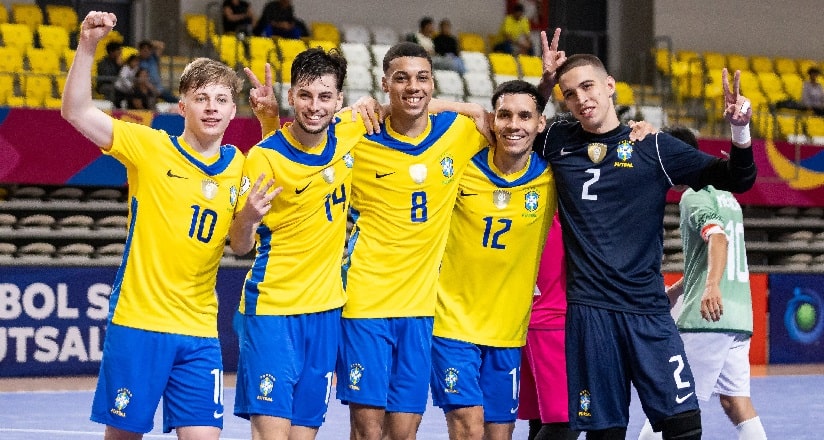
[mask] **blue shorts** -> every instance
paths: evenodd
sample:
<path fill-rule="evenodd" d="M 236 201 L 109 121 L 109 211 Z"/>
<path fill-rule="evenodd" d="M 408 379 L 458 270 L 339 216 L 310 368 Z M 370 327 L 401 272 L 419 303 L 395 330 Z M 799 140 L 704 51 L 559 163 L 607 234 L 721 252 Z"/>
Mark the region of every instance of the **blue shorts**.
<path fill-rule="evenodd" d="M 289 419 L 293 425 L 317 428 L 321 426 L 325 418 L 332 385 L 339 339 L 341 308 L 316 313 L 282 316 L 248 315 L 236 315 L 235 328 L 239 332 L 240 350 L 238 366 L 234 415 L 248 419 L 253 415 L 264 415 Z"/>
<path fill-rule="evenodd" d="M 163 397 L 163 432 L 170 432 L 174 428 L 192 426 L 213 426 L 223 429 L 223 371 L 221 351 L 218 339 L 154 332 L 126 327 L 109 323 L 105 338 L 102 361 L 92 407 L 91 420 L 126 431 L 146 434 L 153 429 L 153 420 L 159 401 Z"/>
<path fill-rule="evenodd" d="M 432 349 L 431 390 L 434 405 L 440 407 L 447 413 L 455 409 L 473 406 L 483 406 L 484 421 L 488 423 L 514 423 L 518 412 L 518 392 L 520 376 L 521 348 L 499 348 L 479 345 L 447 338 L 433 337 Z"/>
<path fill-rule="evenodd" d="M 629 419 L 630 381 L 636 387 L 643 410 L 653 426 L 667 417 L 684 412 L 698 409 L 693 377 L 686 358 L 681 338 L 669 313 L 657 314 L 638 314 L 614 311 L 577 304 L 568 304 L 566 324 L 566 346 L 570 428 L 585 431 L 612 428 L 626 428 Z"/>
<path fill-rule="evenodd" d="M 384 408 L 389 412 L 397 412 L 423 414 L 427 406 L 433 322 L 433 317 L 403 317 L 397 318 L 342 319 L 342 339 L 337 369 L 337 397 L 345 404 L 349 402 Z"/>

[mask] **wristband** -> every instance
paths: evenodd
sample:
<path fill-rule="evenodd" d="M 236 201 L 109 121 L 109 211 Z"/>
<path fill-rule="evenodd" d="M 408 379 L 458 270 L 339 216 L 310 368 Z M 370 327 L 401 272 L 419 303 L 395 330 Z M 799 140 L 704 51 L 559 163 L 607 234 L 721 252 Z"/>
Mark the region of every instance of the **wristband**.
<path fill-rule="evenodd" d="M 731 125 L 732 142 L 738 145 L 748 145 L 751 141 L 749 122 L 748 124 L 741 126 Z"/>

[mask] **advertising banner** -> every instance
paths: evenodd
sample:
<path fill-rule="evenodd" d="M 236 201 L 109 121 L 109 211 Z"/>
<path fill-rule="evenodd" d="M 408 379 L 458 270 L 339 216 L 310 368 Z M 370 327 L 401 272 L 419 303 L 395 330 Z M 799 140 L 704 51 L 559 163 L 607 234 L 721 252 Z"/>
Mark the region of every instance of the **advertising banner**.
<path fill-rule="evenodd" d="M 824 276 L 818 275 L 775 274 L 769 277 L 770 291 L 769 303 L 770 313 L 770 340 L 769 346 L 770 364 L 820 363 L 824 361 L 824 303 Z"/>

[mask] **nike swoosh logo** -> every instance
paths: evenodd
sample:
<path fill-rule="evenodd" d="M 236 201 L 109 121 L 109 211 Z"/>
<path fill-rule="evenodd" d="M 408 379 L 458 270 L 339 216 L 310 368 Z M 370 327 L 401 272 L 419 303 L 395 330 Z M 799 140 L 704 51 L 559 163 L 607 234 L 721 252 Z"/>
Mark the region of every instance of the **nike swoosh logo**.
<path fill-rule="evenodd" d="M 307 185 L 300 189 L 296 188 L 295 190 L 295 194 L 300 194 L 303 192 L 310 186 L 311 182 L 310 181 Z"/>
<path fill-rule="evenodd" d="M 213 415 L 214 419 L 218 419 L 223 417 L 224 413 L 222 412 L 220 412 L 214 411 Z"/>
<path fill-rule="evenodd" d="M 464 197 L 465 196 L 472 196 L 479 195 L 476 193 L 467 193 L 462 190 L 460 192 L 460 196 Z"/>
<path fill-rule="evenodd" d="M 381 179 L 382 178 L 390 175 L 395 174 L 395 172 L 391 172 L 383 174 L 376 172 L 375 176 L 377 179 Z"/>
<path fill-rule="evenodd" d="M 560 155 L 564 156 L 567 155 L 571 153 L 571 151 L 566 151 L 563 147 L 560 151 Z"/>
<path fill-rule="evenodd" d="M 516 414 L 519 408 L 519 405 L 514 408 L 510 409 L 510 413 L 512 414 Z"/>
<path fill-rule="evenodd" d="M 188 179 L 187 177 L 174 174 L 175 173 L 172 173 L 171 169 L 169 169 L 166 174 L 168 177 L 175 178 L 184 179 Z"/>
<path fill-rule="evenodd" d="M 691 396 L 695 393 L 691 392 L 684 396 L 680 396 L 676 395 L 675 400 L 677 404 L 680 404 L 684 402 Z"/>

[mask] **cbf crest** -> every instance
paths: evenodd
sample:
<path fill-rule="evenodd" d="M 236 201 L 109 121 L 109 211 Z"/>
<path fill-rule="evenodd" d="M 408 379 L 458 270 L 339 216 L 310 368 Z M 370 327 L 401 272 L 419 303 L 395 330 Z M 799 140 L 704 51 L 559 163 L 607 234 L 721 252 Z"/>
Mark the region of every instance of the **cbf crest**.
<path fill-rule="evenodd" d="M 273 390 L 276 379 L 273 375 L 266 373 L 268 374 L 264 374 L 260 377 L 259 388 L 259 393 L 258 400 L 262 400 L 272 402 L 270 395 Z"/>
<path fill-rule="evenodd" d="M 203 194 L 208 200 L 212 200 L 217 195 L 218 189 L 218 182 L 214 180 L 209 178 L 202 179 L 201 188 Z"/>
<path fill-rule="evenodd" d="M 618 158 L 622 161 L 628 161 L 631 159 L 633 151 L 633 147 L 632 143 L 628 140 L 623 140 L 618 144 L 617 148 L 617 152 Z"/>
<path fill-rule="evenodd" d="M 449 368 L 445 370 L 444 380 L 447 387 L 443 390 L 448 393 L 457 394 L 459 391 L 456 389 L 459 377 L 458 376 L 458 370 L 454 368 Z"/>
<path fill-rule="evenodd" d="M 343 161 L 346 167 L 351 169 L 352 168 L 353 168 L 354 163 L 354 159 L 351 153 L 346 153 L 343 157 Z"/>
<path fill-rule="evenodd" d="M 578 416 L 591 417 L 590 406 L 591 402 L 591 398 L 589 390 L 582 390 L 579 394 L 579 407 Z"/>
<path fill-rule="evenodd" d="M 357 363 L 353 363 L 350 367 L 349 374 L 349 388 L 353 390 L 360 390 L 359 385 L 358 385 L 362 377 L 364 369 L 362 365 Z"/>
<path fill-rule="evenodd" d="M 588 156 L 593 163 L 597 164 L 601 162 L 606 156 L 607 150 L 608 148 L 606 144 L 600 143 L 590 143 L 587 147 L 587 152 Z"/>
<path fill-rule="evenodd" d="M 234 207 L 236 205 L 237 201 L 238 193 L 238 189 L 234 185 L 230 187 L 229 193 L 229 197 L 230 205 Z"/>
<path fill-rule="evenodd" d="M 120 388 L 117 392 L 115 396 L 114 403 L 114 407 L 109 411 L 113 414 L 122 417 L 126 417 L 126 414 L 124 412 L 125 408 L 129 405 L 132 395 L 131 391 L 125 388 Z"/>
<path fill-rule="evenodd" d="M 529 212 L 534 212 L 538 210 L 539 206 L 539 202 L 540 194 L 535 190 L 530 190 L 526 192 L 525 197 L 524 205 L 525 209 Z"/>
<path fill-rule="evenodd" d="M 508 190 L 499 189 L 494 191 L 493 192 L 493 204 L 499 209 L 504 209 L 509 203 L 511 199 L 511 194 Z"/>
<path fill-rule="evenodd" d="M 454 175 L 454 161 L 451 156 L 445 155 L 440 162 L 441 170 L 444 177 L 448 179 Z"/>

